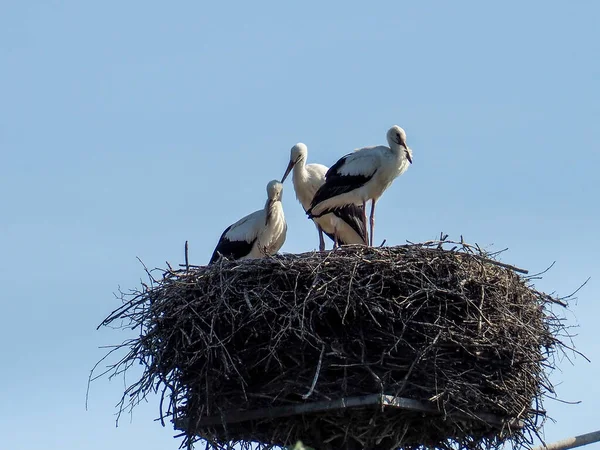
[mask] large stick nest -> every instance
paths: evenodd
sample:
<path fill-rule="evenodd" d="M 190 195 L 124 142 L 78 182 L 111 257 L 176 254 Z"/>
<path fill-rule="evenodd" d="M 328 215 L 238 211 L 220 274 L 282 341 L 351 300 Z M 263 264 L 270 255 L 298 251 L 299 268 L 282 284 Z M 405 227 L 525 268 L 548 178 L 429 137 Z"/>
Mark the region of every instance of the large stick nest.
<path fill-rule="evenodd" d="M 530 443 L 545 415 L 540 401 L 553 390 L 547 376 L 564 331 L 562 321 L 552 312 L 551 305 L 562 302 L 534 289 L 527 278 L 478 249 L 464 244 L 447 251 L 440 242 L 386 248 L 346 247 L 330 252 L 278 256 L 265 259 L 234 262 L 223 260 L 213 266 L 163 270 L 141 289 L 122 296 L 125 303 L 101 324 L 139 330 L 139 336 L 117 347 L 129 352 L 105 372 L 121 373 L 137 362 L 143 365 L 142 377 L 126 389 L 119 410 L 134 406 L 152 391 L 160 394 L 160 418 L 172 420 L 185 436 L 182 445 L 191 445 L 199 436 L 208 441 L 208 448 L 228 448 L 237 443 L 249 449 L 251 440 L 261 448 L 292 444 L 299 440 L 320 450 L 344 448 L 493 448 L 509 440 L 517 444 Z M 427 412 L 380 406 L 363 406 L 229 423 L 230 413 L 340 399 L 373 394 L 381 394 L 417 400 L 431 409 Z M 220 424 L 202 425 L 207 418 L 215 416 Z M 487 420 L 493 414 L 500 422 Z"/>

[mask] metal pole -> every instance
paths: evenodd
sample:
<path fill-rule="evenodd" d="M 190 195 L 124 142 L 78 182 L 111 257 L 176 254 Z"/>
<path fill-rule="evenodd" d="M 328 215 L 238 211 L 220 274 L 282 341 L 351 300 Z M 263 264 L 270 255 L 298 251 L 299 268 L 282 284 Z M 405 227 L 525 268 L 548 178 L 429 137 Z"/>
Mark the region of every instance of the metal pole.
<path fill-rule="evenodd" d="M 598 431 L 592 432 L 577 436 L 568 438 L 549 444 L 545 446 L 539 446 L 532 449 L 533 450 L 565 450 L 582 446 L 586 445 L 600 441 L 600 430 Z"/>

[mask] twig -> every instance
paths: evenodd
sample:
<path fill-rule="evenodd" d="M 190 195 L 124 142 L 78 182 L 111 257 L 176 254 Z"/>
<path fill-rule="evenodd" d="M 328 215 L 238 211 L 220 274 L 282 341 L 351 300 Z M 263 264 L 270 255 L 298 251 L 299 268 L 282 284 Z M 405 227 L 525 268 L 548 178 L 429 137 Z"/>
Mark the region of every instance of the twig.
<path fill-rule="evenodd" d="M 184 250 L 185 256 L 185 263 L 186 271 L 189 271 L 190 266 L 189 265 L 188 246 L 188 242 L 186 239 L 185 244 Z"/>
<path fill-rule="evenodd" d="M 313 392 L 317 382 L 320 373 L 322 361 L 325 349 L 325 345 L 323 344 L 322 348 L 318 362 L 314 378 L 310 388 L 308 392 L 302 396 L 303 400 L 305 400 L 311 396 Z"/>

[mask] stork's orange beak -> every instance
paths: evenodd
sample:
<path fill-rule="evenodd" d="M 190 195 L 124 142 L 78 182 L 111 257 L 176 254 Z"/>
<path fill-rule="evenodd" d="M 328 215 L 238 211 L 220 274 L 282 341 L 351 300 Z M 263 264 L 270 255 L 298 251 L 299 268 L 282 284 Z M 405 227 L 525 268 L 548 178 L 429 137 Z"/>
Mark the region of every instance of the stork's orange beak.
<path fill-rule="evenodd" d="M 285 180 L 291 171 L 295 164 L 295 161 L 290 161 L 283 176 L 281 180 L 281 183 L 284 183 Z"/>

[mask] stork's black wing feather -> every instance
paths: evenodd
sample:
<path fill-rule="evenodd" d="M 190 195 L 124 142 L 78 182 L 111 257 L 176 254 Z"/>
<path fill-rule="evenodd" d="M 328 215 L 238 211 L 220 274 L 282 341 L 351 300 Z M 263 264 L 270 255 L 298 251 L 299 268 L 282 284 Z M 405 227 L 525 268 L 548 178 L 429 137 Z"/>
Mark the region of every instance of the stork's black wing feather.
<path fill-rule="evenodd" d="M 308 217 L 313 217 L 311 213 L 313 208 L 318 204 L 328 199 L 351 191 L 360 188 L 370 180 L 374 176 L 375 172 L 367 176 L 361 175 L 333 175 L 328 177 L 323 185 L 317 191 L 311 203 L 311 208 L 307 211 Z M 329 210 L 321 212 L 320 216 L 333 210 Z"/>
<path fill-rule="evenodd" d="M 313 198 L 310 209 L 306 212 L 311 217 L 318 217 L 332 211 L 338 208 L 330 208 L 322 212 L 317 216 L 312 216 L 312 209 L 320 203 L 331 198 L 347 193 L 360 188 L 372 179 L 376 173 L 378 168 L 377 156 L 372 153 L 371 148 L 365 148 L 352 153 L 348 154 L 339 159 L 327 172 L 325 178 L 325 182 L 319 189 Z M 368 173 L 360 173 L 364 170 Z"/>
<path fill-rule="evenodd" d="M 332 213 L 345 222 L 357 233 L 362 240 L 366 243 L 366 231 L 363 225 L 362 214 L 363 206 L 350 204 L 333 210 Z M 322 230 L 324 234 L 328 236 L 335 243 L 335 235 Z M 338 239 L 338 245 L 347 245 L 350 243 L 343 241 L 343 239 Z"/>
<path fill-rule="evenodd" d="M 363 207 L 358 205 L 350 204 L 337 209 L 333 210 L 333 214 L 348 224 L 360 237 L 366 244 L 366 232 L 362 218 L 363 216 Z M 348 244 L 340 240 L 339 244 L 343 245 Z"/>
<path fill-rule="evenodd" d="M 250 242 L 244 240 L 238 241 L 232 241 L 226 238 L 226 234 L 231 229 L 230 225 L 222 234 L 210 260 L 209 264 L 216 262 L 220 256 L 222 256 L 232 260 L 238 259 L 249 254 L 256 240 L 256 238 Z"/>
<path fill-rule="evenodd" d="M 339 170 L 345 163 L 348 157 L 352 155 L 352 153 L 349 153 L 341 158 L 334 164 L 330 167 L 326 173 L 325 178 L 327 179 L 330 177 L 340 176 Z"/>

